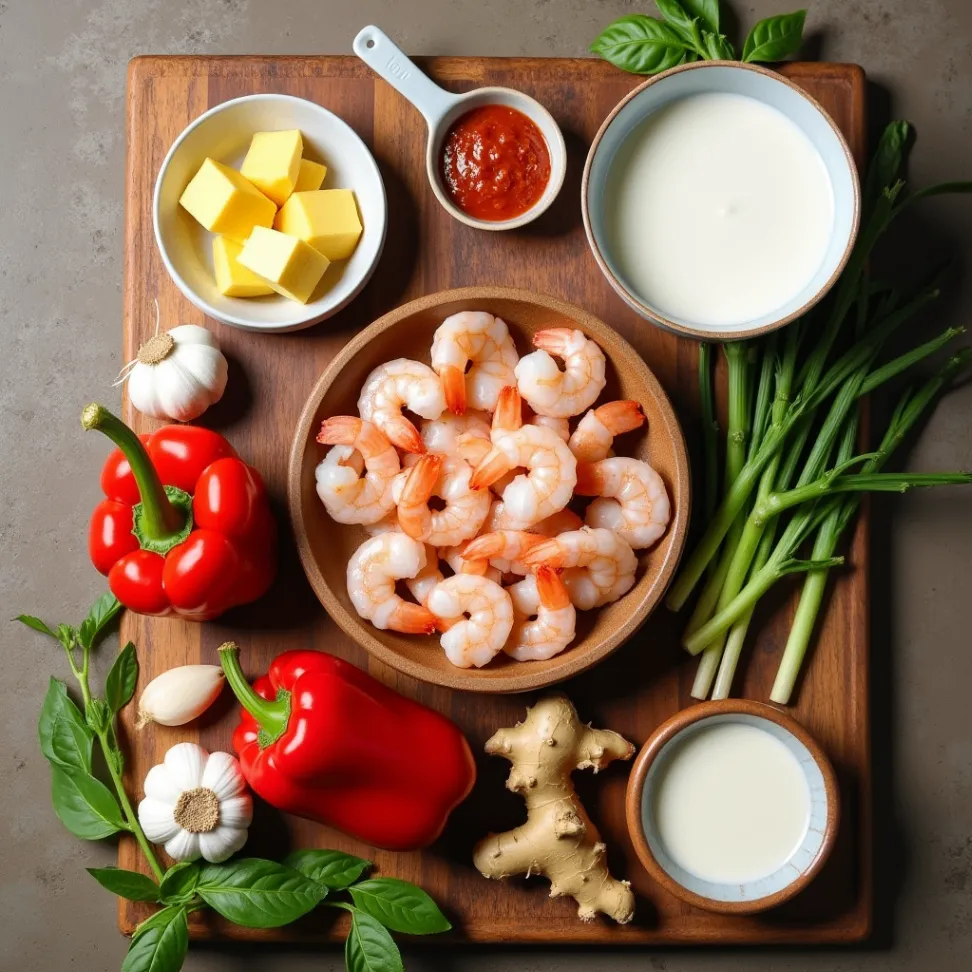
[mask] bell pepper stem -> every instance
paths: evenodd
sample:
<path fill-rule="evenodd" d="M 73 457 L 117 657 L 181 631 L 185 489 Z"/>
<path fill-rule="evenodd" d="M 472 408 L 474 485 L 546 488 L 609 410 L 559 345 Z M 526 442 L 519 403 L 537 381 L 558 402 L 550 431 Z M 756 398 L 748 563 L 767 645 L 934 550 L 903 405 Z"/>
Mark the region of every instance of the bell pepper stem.
<path fill-rule="evenodd" d="M 218 650 L 220 663 L 230 687 L 237 699 L 243 707 L 260 725 L 259 743 L 263 749 L 281 736 L 287 727 L 290 715 L 290 692 L 281 691 L 276 699 L 268 700 L 257 694 L 246 678 L 239 661 L 239 647 L 234 643 L 230 642 L 222 645 Z"/>
<path fill-rule="evenodd" d="M 185 527 L 186 515 L 171 502 L 143 444 L 133 430 L 102 405 L 92 402 L 82 410 L 81 423 L 85 430 L 99 430 L 119 447 L 128 461 L 137 485 L 141 501 L 142 511 L 140 523 L 141 529 L 149 539 L 161 541 L 180 533 Z"/>

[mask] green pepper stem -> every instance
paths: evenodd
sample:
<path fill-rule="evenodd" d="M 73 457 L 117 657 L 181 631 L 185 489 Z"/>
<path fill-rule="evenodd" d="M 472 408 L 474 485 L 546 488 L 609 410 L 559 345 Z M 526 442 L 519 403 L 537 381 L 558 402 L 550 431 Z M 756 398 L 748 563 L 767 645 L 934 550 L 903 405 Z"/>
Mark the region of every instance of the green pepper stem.
<path fill-rule="evenodd" d="M 237 699 L 246 711 L 256 720 L 262 729 L 260 743 L 264 747 L 279 738 L 288 726 L 290 714 L 290 702 L 289 693 L 281 692 L 277 699 L 273 700 L 266 699 L 257 694 L 246 678 L 239 661 L 239 647 L 234 643 L 228 642 L 218 648 L 220 663 L 230 687 Z"/>
<path fill-rule="evenodd" d="M 170 500 L 144 446 L 134 431 L 102 405 L 93 402 L 82 409 L 81 424 L 87 430 L 99 430 L 118 446 L 128 461 L 137 485 L 141 501 L 142 513 L 140 523 L 142 531 L 151 540 L 161 541 L 179 534 L 185 526 L 186 516 Z"/>

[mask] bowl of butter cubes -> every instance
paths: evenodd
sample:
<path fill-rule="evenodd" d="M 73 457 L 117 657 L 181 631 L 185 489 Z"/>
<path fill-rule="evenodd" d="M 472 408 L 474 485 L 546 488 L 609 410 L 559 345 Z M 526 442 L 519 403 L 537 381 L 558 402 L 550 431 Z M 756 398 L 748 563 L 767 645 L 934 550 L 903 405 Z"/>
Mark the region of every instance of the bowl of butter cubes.
<path fill-rule="evenodd" d="M 343 120 L 328 110 L 305 99 L 279 94 L 256 94 L 225 102 L 204 113 L 184 130 L 165 157 L 156 182 L 153 204 L 154 231 L 164 265 L 181 292 L 208 316 L 230 325 L 253 331 L 294 331 L 337 313 L 366 285 L 382 253 L 387 223 L 386 195 L 378 166 L 364 142 Z"/>

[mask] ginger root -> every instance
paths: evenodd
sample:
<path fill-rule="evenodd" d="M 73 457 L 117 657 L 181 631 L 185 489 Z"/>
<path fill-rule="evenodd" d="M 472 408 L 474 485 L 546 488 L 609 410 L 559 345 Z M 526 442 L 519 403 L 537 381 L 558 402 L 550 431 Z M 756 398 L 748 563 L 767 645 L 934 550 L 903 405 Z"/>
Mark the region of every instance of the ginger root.
<path fill-rule="evenodd" d="M 504 756 L 513 764 L 506 786 L 526 801 L 527 819 L 523 825 L 502 834 L 491 834 L 474 847 L 474 865 L 486 878 L 505 878 L 521 874 L 540 874 L 551 880 L 550 897 L 571 895 L 579 904 L 578 917 L 590 922 L 599 911 L 622 924 L 632 920 L 635 901 L 629 882 L 614 879 L 607 869 L 605 845 L 576 795 L 570 777 L 573 770 L 591 768 L 596 772 L 616 759 L 630 759 L 635 748 L 617 733 L 582 725 L 573 704 L 563 695 L 545 698 L 528 710 L 526 720 L 511 728 L 499 729 L 486 743 L 485 752 Z"/>

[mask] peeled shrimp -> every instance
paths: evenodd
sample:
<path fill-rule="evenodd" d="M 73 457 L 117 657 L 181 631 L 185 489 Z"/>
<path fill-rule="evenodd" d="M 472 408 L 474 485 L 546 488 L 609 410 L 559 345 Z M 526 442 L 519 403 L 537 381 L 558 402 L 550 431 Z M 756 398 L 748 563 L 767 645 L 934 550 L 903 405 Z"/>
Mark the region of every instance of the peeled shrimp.
<path fill-rule="evenodd" d="M 432 369 L 440 376 L 448 406 L 456 414 L 462 414 L 467 407 L 493 412 L 501 387 L 515 383 L 514 370 L 519 357 L 505 323 L 499 318 L 484 312 L 465 311 L 449 316 L 437 329 L 434 335 L 431 351 Z"/>
<path fill-rule="evenodd" d="M 530 567 L 545 564 L 557 569 L 566 568 L 563 579 L 575 608 L 589 610 L 617 600 L 634 585 L 637 559 L 628 543 L 610 529 L 584 527 L 578 530 L 567 532 L 538 544 L 525 555 L 524 559 Z"/>
<path fill-rule="evenodd" d="M 577 470 L 577 494 L 599 497 L 586 508 L 585 521 L 588 526 L 612 529 L 634 549 L 648 548 L 664 535 L 670 518 L 670 503 L 664 483 L 655 470 L 646 462 L 626 457 L 614 457 L 594 463 L 579 463 Z"/>
<path fill-rule="evenodd" d="M 546 565 L 540 565 L 536 572 L 508 589 L 514 612 L 514 625 L 509 639 L 504 647 L 505 652 L 518 661 L 547 659 L 561 652 L 574 639 L 576 628 L 576 610 L 571 602 L 567 588 L 555 569 Z"/>
<path fill-rule="evenodd" d="M 490 418 L 486 413 L 469 409 L 461 415 L 456 415 L 449 411 L 444 412 L 439 418 L 422 422 L 420 434 L 428 452 L 449 455 L 460 455 L 458 440 L 460 436 L 469 436 L 473 441 L 477 439 L 488 447 L 490 439 Z"/>
<path fill-rule="evenodd" d="M 509 594 L 497 583 L 484 577 L 462 573 L 448 578 L 435 586 L 427 597 L 427 607 L 435 617 L 440 627 L 444 627 L 440 642 L 450 662 L 459 668 L 482 667 L 503 649 L 512 628 L 513 610 Z"/>
<path fill-rule="evenodd" d="M 499 530 L 481 535 L 470 541 L 465 550 L 464 560 L 485 560 L 502 573 L 512 573 L 522 575 L 530 573 L 531 568 L 523 563 L 523 558 L 533 547 L 545 541 L 544 537 L 536 533 L 516 530 Z"/>
<path fill-rule="evenodd" d="M 564 442 L 568 442 L 570 435 L 569 420 L 564 417 L 557 417 L 537 414 L 535 413 L 526 420 L 525 424 L 534 425 L 548 428 L 555 432 Z"/>
<path fill-rule="evenodd" d="M 371 524 L 382 520 L 394 506 L 391 485 L 400 468 L 398 454 L 385 435 L 370 423 L 354 416 L 337 416 L 325 420 L 317 437 L 318 442 L 334 446 L 315 470 L 316 489 L 330 516 L 338 522 L 348 524 Z"/>
<path fill-rule="evenodd" d="M 615 436 L 639 428 L 646 420 L 641 406 L 637 401 L 623 400 L 606 403 L 585 413 L 568 441 L 569 447 L 579 462 L 597 462 L 610 456 Z"/>
<path fill-rule="evenodd" d="M 566 444 L 551 430 L 537 426 L 524 426 L 518 430 L 500 435 L 495 440 L 491 451 L 475 468 L 471 481 L 472 488 L 479 489 L 490 485 L 512 470 L 522 466 L 528 473 L 516 476 L 503 492 L 504 511 L 514 521 L 509 525 L 515 529 L 524 529 L 564 508 L 571 498 L 576 482 L 576 461 Z"/>
<path fill-rule="evenodd" d="M 404 532 L 414 538 L 435 546 L 451 546 L 476 535 L 488 515 L 491 503 L 490 493 L 475 489 L 470 484 L 472 469 L 465 461 L 457 457 L 428 454 L 421 457 L 413 467 L 397 476 L 392 486 L 392 494 L 398 507 L 398 520 Z M 429 501 L 434 495 L 446 502 L 442 510 L 429 509 Z"/>
<path fill-rule="evenodd" d="M 415 634 L 431 634 L 436 626 L 435 618 L 426 607 L 403 600 L 396 592 L 395 587 L 398 580 L 414 578 L 427 566 L 426 546 L 403 533 L 389 532 L 366 540 L 351 557 L 347 569 L 347 585 L 350 598 L 359 615 L 373 623 L 377 628 Z"/>
<path fill-rule="evenodd" d="M 515 369 L 516 381 L 520 394 L 537 414 L 560 418 L 567 418 L 581 413 L 595 402 L 605 385 L 605 357 L 599 346 L 580 331 L 567 328 L 551 328 L 534 333 L 533 342 L 538 350 L 520 359 Z M 564 371 L 560 370 L 553 356 L 563 359 Z"/>
<path fill-rule="evenodd" d="M 436 420 L 445 409 L 445 399 L 439 378 L 427 365 L 407 359 L 399 358 L 379 366 L 372 371 L 366 379 L 360 394 L 357 407 L 361 417 L 374 423 L 395 446 L 409 452 L 423 453 L 427 450 L 418 430 L 402 413 L 404 406 L 424 419 Z"/>
<path fill-rule="evenodd" d="M 439 559 L 446 562 L 455 574 L 465 573 L 483 576 L 498 583 L 502 580 L 502 573 L 483 559 L 466 559 L 466 550 L 472 541 L 468 540 L 456 545 L 439 548 L 438 555 Z"/>
<path fill-rule="evenodd" d="M 425 548 L 426 559 L 425 564 L 414 577 L 405 579 L 405 586 L 420 605 L 424 605 L 430 592 L 444 577 L 439 567 L 439 555 L 436 548 L 427 544 Z"/>

